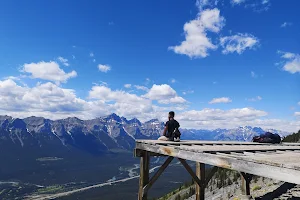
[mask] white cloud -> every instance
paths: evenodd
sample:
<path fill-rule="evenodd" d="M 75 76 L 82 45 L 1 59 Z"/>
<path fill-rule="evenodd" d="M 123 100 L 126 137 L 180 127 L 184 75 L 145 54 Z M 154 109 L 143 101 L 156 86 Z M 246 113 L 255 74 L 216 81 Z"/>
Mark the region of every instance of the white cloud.
<path fill-rule="evenodd" d="M 268 113 L 262 110 L 258 110 L 253 108 L 238 108 L 227 110 L 206 108 L 202 110 L 188 110 L 185 104 L 165 106 L 162 107 L 153 105 L 152 100 L 135 94 L 131 94 L 120 90 L 113 90 L 104 85 L 98 86 L 93 86 L 89 92 L 89 98 L 85 100 L 77 97 L 74 90 L 62 88 L 50 82 L 39 84 L 33 87 L 21 86 L 17 84 L 14 80 L 9 79 L 0 82 L 0 115 L 9 115 L 15 117 L 39 116 L 54 119 L 59 119 L 69 117 L 78 117 L 82 119 L 90 119 L 107 115 L 113 112 L 128 118 L 135 117 L 145 121 L 156 118 L 164 121 L 169 110 L 176 110 L 176 118 L 180 123 L 183 128 L 209 129 L 222 128 L 233 128 L 246 125 L 255 126 L 259 126 L 265 128 L 271 128 L 290 131 L 298 131 L 300 125 L 300 121 L 287 121 L 279 119 L 271 119 L 267 117 Z M 176 102 L 181 99 L 179 96 L 165 95 L 171 97 L 172 101 Z"/>
<path fill-rule="evenodd" d="M 99 71 L 106 73 L 111 70 L 111 67 L 108 65 L 99 64 L 98 67 Z"/>
<path fill-rule="evenodd" d="M 298 105 L 300 105 L 300 101 L 299 100 Z"/>
<path fill-rule="evenodd" d="M 154 84 L 147 94 L 144 96 L 146 97 L 153 100 L 159 100 L 164 99 L 171 98 L 175 96 L 176 96 L 176 91 L 168 85 L 166 84 L 158 85 Z"/>
<path fill-rule="evenodd" d="M 296 54 L 289 52 L 277 51 L 278 54 L 282 54 L 282 56 L 280 57 L 287 59 L 292 59 L 296 57 Z"/>
<path fill-rule="evenodd" d="M 248 101 L 252 101 L 253 102 L 262 100 L 262 97 L 258 96 L 254 98 L 245 99 Z"/>
<path fill-rule="evenodd" d="M 253 78 L 257 78 L 259 76 L 253 71 L 251 71 L 251 77 Z"/>
<path fill-rule="evenodd" d="M 223 128 L 235 128 L 241 126 L 246 126 L 261 127 L 265 129 L 274 129 L 294 132 L 299 130 L 300 125 L 300 121 L 288 121 L 280 119 L 273 119 L 267 118 L 268 113 L 262 110 L 258 110 L 253 108 L 239 108 L 227 110 L 215 109 L 210 109 L 206 108 L 202 110 L 192 110 L 180 113 L 178 113 L 176 118 L 180 123 L 182 127 L 186 127 L 198 129 L 214 129 L 222 127 Z"/>
<path fill-rule="evenodd" d="M 300 112 L 295 112 L 294 115 L 296 116 L 300 116 Z"/>
<path fill-rule="evenodd" d="M 288 26 L 292 26 L 292 23 L 290 22 L 284 22 L 283 25 L 282 23 L 280 27 L 283 28 L 287 27 Z"/>
<path fill-rule="evenodd" d="M 198 7 L 199 11 L 202 11 L 204 7 L 208 7 L 217 6 L 217 5 L 219 2 L 219 0 L 196 0 L 196 6 Z"/>
<path fill-rule="evenodd" d="M 6 77 L 4 77 L 4 80 L 10 79 L 11 80 L 20 80 L 20 77 L 10 76 Z"/>
<path fill-rule="evenodd" d="M 181 97 L 178 96 L 175 90 L 168 85 L 166 84 L 158 85 L 154 84 L 147 94 L 146 94 L 142 96 L 152 100 L 156 100 L 160 103 L 162 104 L 179 103 L 184 103 L 187 101 Z"/>
<path fill-rule="evenodd" d="M 233 5 L 237 5 L 245 2 L 245 0 L 231 0 L 231 2 Z"/>
<path fill-rule="evenodd" d="M 237 35 L 221 37 L 220 39 L 220 43 L 223 48 L 224 48 L 222 52 L 224 54 L 232 53 L 236 52 L 239 54 L 243 53 L 247 48 L 249 49 L 253 49 L 254 47 L 258 45 L 259 41 L 257 38 L 250 34 L 244 34 L 238 33 Z"/>
<path fill-rule="evenodd" d="M 224 17 L 220 16 L 220 10 L 216 9 L 208 9 L 204 10 L 198 14 L 197 18 L 188 22 L 184 26 L 185 39 L 180 45 L 174 46 L 170 46 L 168 49 L 173 51 L 178 54 L 188 55 L 191 58 L 198 58 L 202 57 L 203 58 L 208 56 L 208 50 L 214 50 L 218 47 L 212 43 L 210 38 L 207 37 L 207 33 L 208 31 L 212 32 L 217 33 L 221 30 L 224 25 L 225 21 Z"/>
<path fill-rule="evenodd" d="M 267 114 L 265 111 L 253 109 L 254 108 L 249 108 L 233 109 L 229 110 L 213 109 L 206 108 L 200 111 L 192 110 L 182 113 L 180 119 L 184 120 L 195 121 L 206 121 L 213 120 L 211 121 L 220 120 L 228 120 L 232 119 L 247 120 L 251 120 L 260 117 L 266 116 Z"/>
<path fill-rule="evenodd" d="M 176 97 L 173 97 L 169 99 L 162 99 L 157 101 L 161 104 L 172 104 L 170 103 L 175 104 L 181 104 L 186 103 L 186 100 L 183 98 L 178 96 L 174 96 Z"/>
<path fill-rule="evenodd" d="M 92 51 L 89 55 L 90 57 L 94 57 L 94 53 Z"/>
<path fill-rule="evenodd" d="M 270 0 L 232 0 L 230 1 L 233 6 L 238 5 L 244 5 L 245 8 L 251 8 L 252 10 L 256 12 L 260 12 L 269 10 L 269 9 L 271 5 Z"/>
<path fill-rule="evenodd" d="M 74 115 L 77 111 L 83 111 L 84 101 L 76 97 L 75 92 L 70 89 L 64 89 L 54 84 L 49 82 L 44 84 L 38 84 L 34 87 L 31 88 L 17 85 L 17 83 L 9 79 L 4 81 L 0 81 L 0 103 L 1 105 L 0 112 L 17 114 L 30 116 L 31 115 L 43 116 L 48 115 L 52 113 L 53 115 L 57 114 L 58 115 L 66 113 L 71 114 L 73 111 Z"/>
<path fill-rule="evenodd" d="M 131 88 L 131 84 L 125 84 L 124 87 L 127 88 Z"/>
<path fill-rule="evenodd" d="M 298 54 L 294 54 L 294 53 L 278 51 L 278 54 L 281 54 L 283 59 L 285 59 L 285 61 L 283 63 L 283 70 L 293 74 L 298 73 L 300 73 L 300 55 Z"/>
<path fill-rule="evenodd" d="M 89 93 L 89 98 L 99 100 L 103 102 L 107 105 L 108 105 L 111 111 L 126 116 L 137 116 L 142 114 L 140 113 L 148 113 L 152 111 L 152 104 L 151 100 L 138 96 L 135 94 L 131 94 L 121 90 L 112 90 L 109 88 L 105 86 L 93 86 L 90 92 Z"/>
<path fill-rule="evenodd" d="M 134 87 L 138 90 L 147 91 L 145 92 L 149 91 L 149 88 L 148 88 L 144 86 L 138 85 L 134 85 Z"/>
<path fill-rule="evenodd" d="M 67 66 L 69 66 L 68 59 L 61 57 L 56 58 L 64 65 Z"/>
<path fill-rule="evenodd" d="M 177 82 L 176 79 L 173 78 L 173 80 L 172 78 L 170 82 L 172 83 L 176 83 Z"/>
<path fill-rule="evenodd" d="M 40 61 L 42 62 L 34 63 L 24 64 L 22 69 L 20 70 L 23 72 L 31 74 L 31 78 L 37 78 L 45 80 L 53 81 L 57 84 L 61 83 L 62 82 L 64 83 L 69 79 L 77 76 L 77 74 L 74 70 L 68 73 L 64 72 L 59 66 L 57 63 L 52 61 L 48 62 Z"/>
<path fill-rule="evenodd" d="M 209 103 L 209 104 L 224 103 L 229 103 L 233 101 L 229 98 L 227 97 L 222 97 L 220 98 L 213 98 Z"/>

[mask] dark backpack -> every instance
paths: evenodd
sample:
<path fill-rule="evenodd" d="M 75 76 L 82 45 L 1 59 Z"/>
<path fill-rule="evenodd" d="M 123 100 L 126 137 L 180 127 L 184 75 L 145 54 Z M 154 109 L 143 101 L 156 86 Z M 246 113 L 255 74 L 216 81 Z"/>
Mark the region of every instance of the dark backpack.
<path fill-rule="evenodd" d="M 176 127 L 172 135 L 174 139 L 175 138 L 179 138 L 178 137 L 180 138 L 181 134 L 181 131 L 180 133 L 178 126 L 177 129 Z"/>
<path fill-rule="evenodd" d="M 277 144 L 281 143 L 281 138 L 278 134 L 274 134 L 269 132 L 264 133 L 266 134 L 262 134 L 259 136 L 254 136 L 252 140 L 253 142 L 264 143 L 268 143 Z"/>

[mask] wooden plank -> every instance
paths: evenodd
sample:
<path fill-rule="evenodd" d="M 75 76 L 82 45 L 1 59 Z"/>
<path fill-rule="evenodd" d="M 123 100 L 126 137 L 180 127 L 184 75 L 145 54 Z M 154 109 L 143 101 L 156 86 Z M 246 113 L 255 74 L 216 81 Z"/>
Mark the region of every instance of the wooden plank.
<path fill-rule="evenodd" d="M 144 150 L 143 155 L 140 159 L 140 172 L 139 187 L 138 200 L 147 200 L 147 193 L 144 193 L 143 189 L 145 185 L 147 185 L 149 181 L 149 156 L 147 151 L 145 151 Z"/>
<path fill-rule="evenodd" d="M 148 194 L 147 193 L 148 191 L 152 186 L 155 182 L 160 176 L 163 172 L 168 166 L 170 164 L 174 157 L 168 157 L 164 163 L 151 179 L 147 185 L 143 187 L 144 193 Z"/>
<path fill-rule="evenodd" d="M 298 170 L 300 170 L 300 153 L 298 152 L 280 152 L 282 153 L 272 154 L 265 154 L 249 155 L 245 157 L 244 158 L 250 161 L 259 163 L 263 163 L 271 165 L 275 165 L 281 167 L 292 168 Z"/>
<path fill-rule="evenodd" d="M 200 184 L 196 184 L 196 200 L 204 200 L 205 198 L 205 164 L 197 162 L 196 163 L 196 175 L 201 181 L 201 186 Z"/>
<path fill-rule="evenodd" d="M 200 145 L 234 145 L 232 144 L 241 145 L 270 145 L 272 144 L 267 144 L 251 142 L 232 141 L 209 141 L 191 140 L 182 140 L 179 142 L 168 141 L 152 140 L 136 140 L 136 143 L 154 144 L 165 144 L 165 145 L 169 144 L 186 145 L 193 145 L 191 144 Z"/>
<path fill-rule="evenodd" d="M 293 168 L 274 166 L 270 165 L 266 163 L 257 163 L 252 161 L 248 161 L 240 158 L 236 159 L 219 155 L 204 153 L 198 153 L 170 147 L 158 145 L 154 145 L 137 143 L 137 148 L 148 151 L 189 160 L 197 162 L 205 163 L 211 165 L 243 172 L 256 175 L 275 179 L 296 184 L 300 184 L 300 170 L 296 170 Z"/>
<path fill-rule="evenodd" d="M 300 146 L 267 146 L 251 145 L 253 146 L 247 145 L 230 145 L 210 146 L 196 146 L 198 145 L 187 146 L 183 145 L 179 146 L 167 145 L 172 147 L 189 151 L 198 152 L 233 152 L 231 151 L 237 152 L 252 151 L 257 151 L 284 150 L 300 150 Z"/>

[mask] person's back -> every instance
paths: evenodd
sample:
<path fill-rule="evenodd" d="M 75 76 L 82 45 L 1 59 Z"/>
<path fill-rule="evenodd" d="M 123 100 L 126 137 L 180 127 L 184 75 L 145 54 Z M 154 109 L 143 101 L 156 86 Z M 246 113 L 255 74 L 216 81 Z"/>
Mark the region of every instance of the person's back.
<path fill-rule="evenodd" d="M 169 121 L 166 122 L 164 131 L 163 132 L 163 136 L 162 136 L 157 140 L 172 141 L 180 141 L 180 134 L 179 130 L 180 124 L 174 119 L 175 113 L 172 111 L 170 111 L 169 114 L 168 119 L 169 117 Z"/>
<path fill-rule="evenodd" d="M 166 136 L 170 138 L 171 137 L 175 137 L 172 135 L 177 127 L 177 130 L 180 126 L 178 122 L 174 119 L 172 119 L 166 122 L 167 132 Z"/>

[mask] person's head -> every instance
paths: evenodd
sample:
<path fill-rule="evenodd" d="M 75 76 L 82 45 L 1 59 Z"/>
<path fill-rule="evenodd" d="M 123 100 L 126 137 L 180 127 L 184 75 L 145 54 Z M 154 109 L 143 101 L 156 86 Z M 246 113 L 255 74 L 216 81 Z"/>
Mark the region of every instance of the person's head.
<path fill-rule="evenodd" d="M 175 115 L 175 112 L 174 111 L 170 111 L 168 117 L 169 119 L 173 119 Z"/>

